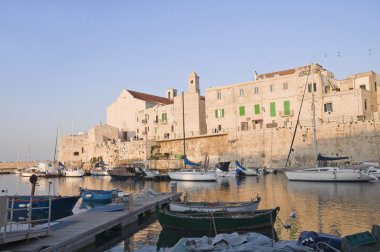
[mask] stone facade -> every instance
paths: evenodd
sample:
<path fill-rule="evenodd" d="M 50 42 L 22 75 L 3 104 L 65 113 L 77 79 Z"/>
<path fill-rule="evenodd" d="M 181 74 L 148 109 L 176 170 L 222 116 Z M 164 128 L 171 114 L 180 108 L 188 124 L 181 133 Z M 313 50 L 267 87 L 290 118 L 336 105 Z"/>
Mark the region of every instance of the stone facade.
<path fill-rule="evenodd" d="M 302 107 L 290 161 L 291 167 L 303 167 L 314 165 L 316 152 L 329 155 L 349 156 L 351 162 L 362 160 L 379 160 L 378 150 L 380 125 L 379 114 L 380 102 L 377 88 L 380 84 L 380 76 L 372 72 L 354 74 L 343 80 L 336 80 L 333 74 L 316 64 L 312 64 L 283 71 L 257 75 L 252 81 L 210 88 L 206 90 L 205 97 L 200 96 L 199 77 L 194 71 L 188 78 L 188 91 L 178 96 L 176 89 L 167 89 L 165 98 L 124 89 L 115 102 L 107 108 L 107 124 L 94 127 L 86 134 L 79 136 L 66 136 L 61 138 L 59 160 L 68 161 L 87 162 L 95 157 L 101 157 L 104 161 L 113 165 L 134 160 L 145 160 L 153 157 L 163 159 L 151 161 L 151 166 L 167 169 L 181 166 L 180 158 L 185 153 L 192 160 L 199 162 L 208 156 L 212 165 L 220 161 L 230 161 L 239 160 L 250 166 L 281 168 L 285 166 L 295 128 L 301 103 Z M 314 148 L 314 124 L 317 138 L 317 149 Z M 186 138 L 184 147 L 183 135 L 184 126 Z M 74 148 L 70 147 L 74 138 Z"/>

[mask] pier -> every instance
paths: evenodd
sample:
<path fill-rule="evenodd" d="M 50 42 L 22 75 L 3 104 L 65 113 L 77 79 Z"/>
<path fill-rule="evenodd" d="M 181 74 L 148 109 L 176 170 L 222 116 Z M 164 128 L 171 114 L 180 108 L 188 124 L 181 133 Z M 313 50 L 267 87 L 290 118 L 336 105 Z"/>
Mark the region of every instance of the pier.
<path fill-rule="evenodd" d="M 172 200 L 178 200 L 181 194 L 174 192 L 172 193 L 160 193 L 152 197 L 132 197 L 126 202 L 119 204 L 111 204 L 103 207 L 95 208 L 87 212 L 84 212 L 58 220 L 51 224 L 51 231 L 50 235 L 25 241 L 9 244 L 3 244 L 1 249 L 12 251 L 67 251 L 78 251 L 96 242 L 96 236 L 109 231 L 109 230 L 135 228 L 136 226 L 143 226 L 145 219 L 149 219 L 156 218 L 155 208 L 157 203 L 160 207 Z"/>

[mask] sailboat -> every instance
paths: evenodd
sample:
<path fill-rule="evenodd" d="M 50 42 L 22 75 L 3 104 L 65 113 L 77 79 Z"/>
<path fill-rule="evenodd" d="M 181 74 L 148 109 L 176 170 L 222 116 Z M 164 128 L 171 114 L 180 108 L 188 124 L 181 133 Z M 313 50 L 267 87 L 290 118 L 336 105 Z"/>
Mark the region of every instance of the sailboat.
<path fill-rule="evenodd" d="M 182 103 L 183 125 L 183 149 L 184 153 L 183 157 L 185 169 L 183 169 L 179 171 L 168 172 L 169 177 L 173 180 L 190 181 L 216 181 L 217 179 L 215 172 L 211 171 L 209 171 L 206 164 L 208 159 L 207 155 L 206 154 L 205 162 L 205 166 L 201 168 L 200 164 L 194 163 L 188 160 L 186 156 L 185 140 L 186 140 L 185 134 L 184 105 L 184 94 L 182 91 Z M 186 169 L 187 164 L 188 165 L 194 168 L 191 169 Z"/>
<path fill-rule="evenodd" d="M 334 167 L 328 166 L 320 167 L 319 168 L 317 164 L 315 168 L 309 168 L 301 170 L 293 171 L 285 171 L 285 174 L 289 181 L 298 181 L 321 182 L 367 182 L 373 180 L 377 180 L 376 177 L 363 171 L 354 169 L 345 169 L 338 167 Z M 317 153 L 316 127 L 315 112 L 314 88 L 312 91 L 312 100 L 313 122 L 313 133 L 314 152 Z M 299 119 L 305 94 L 306 88 L 308 82 L 307 78 L 299 111 L 296 126 L 294 133 L 292 143 L 289 152 L 285 167 L 286 169 L 294 140 L 298 124 L 299 124 Z M 313 66 L 309 71 L 308 78 L 311 73 L 314 80 L 314 75 Z M 321 160 L 322 155 L 316 154 L 316 161 Z M 333 158 L 326 158 L 323 160 L 333 160 Z"/>
<path fill-rule="evenodd" d="M 70 167 L 65 167 L 62 163 L 58 163 L 61 165 L 59 166 L 63 166 L 63 175 L 67 177 L 83 177 L 85 172 L 82 168 L 76 167 L 73 166 L 73 160 L 71 160 L 70 165 Z M 71 144 L 71 155 L 73 155 L 74 143 L 73 144 L 74 130 L 74 122 L 73 120 L 72 127 Z"/>

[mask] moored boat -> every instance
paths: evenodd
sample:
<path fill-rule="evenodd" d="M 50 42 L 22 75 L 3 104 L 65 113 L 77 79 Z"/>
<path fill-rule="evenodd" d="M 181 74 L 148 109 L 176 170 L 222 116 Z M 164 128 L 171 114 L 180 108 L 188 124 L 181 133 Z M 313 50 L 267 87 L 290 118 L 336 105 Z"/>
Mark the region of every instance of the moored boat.
<path fill-rule="evenodd" d="M 188 181 L 216 181 L 217 179 L 216 173 L 213 171 L 208 170 L 206 167 L 200 167 L 200 164 L 197 164 L 190 161 L 185 157 L 184 160 L 185 168 L 187 164 L 188 165 L 193 167 L 197 167 L 198 168 L 187 169 L 183 169 L 179 171 L 176 171 L 168 172 L 169 177 L 173 180 Z"/>
<path fill-rule="evenodd" d="M 343 169 L 336 167 L 318 167 L 314 168 L 305 169 L 297 171 L 286 171 L 285 174 L 289 181 L 300 181 L 321 182 L 366 182 L 378 179 L 372 175 L 360 170 L 350 169 Z"/>
<path fill-rule="evenodd" d="M 83 188 L 79 188 L 81 197 L 83 201 L 105 202 L 111 202 L 114 197 L 116 197 L 119 191 L 120 190 L 115 189 L 107 190 L 99 190 Z"/>
<path fill-rule="evenodd" d="M 187 202 L 189 201 L 181 202 L 171 202 L 169 205 L 171 211 L 178 212 L 194 211 L 195 212 L 214 212 L 218 211 L 237 212 L 248 212 L 257 210 L 261 199 L 258 195 L 256 198 L 249 201 L 237 202 Z"/>
<path fill-rule="evenodd" d="M 38 196 L 12 196 L 14 199 L 14 203 L 10 202 L 10 207 L 13 203 L 13 209 L 17 209 L 13 213 L 13 220 L 17 221 L 21 220 L 25 220 L 28 216 L 28 207 L 32 201 L 32 207 L 37 209 L 32 209 L 31 219 L 47 219 L 49 214 L 49 202 L 51 198 L 51 220 L 62 218 L 68 216 L 72 214 L 72 210 L 80 197 L 81 196 L 56 196 L 40 195 Z"/>
<path fill-rule="evenodd" d="M 236 172 L 229 169 L 230 162 L 219 162 L 215 167 L 215 172 L 218 178 L 219 177 L 234 177 L 236 176 Z"/>
<path fill-rule="evenodd" d="M 114 167 L 113 169 L 108 171 L 108 173 L 112 178 L 117 179 L 139 179 L 143 177 L 145 173 L 143 172 L 142 168 L 136 166 L 132 164 L 128 164 L 130 165 L 126 165 L 118 167 Z"/>
<path fill-rule="evenodd" d="M 162 227 L 162 228 L 179 230 L 198 231 L 209 231 L 213 229 L 218 232 L 245 231 L 250 231 L 260 229 L 273 228 L 279 209 L 279 207 L 271 209 L 259 210 L 252 212 L 225 212 L 227 211 L 210 213 L 202 212 L 188 212 L 190 213 L 175 212 L 167 210 L 160 210 L 157 206 L 156 208 L 158 215 L 158 219 Z"/>
<path fill-rule="evenodd" d="M 380 168 L 378 167 L 372 166 L 368 168 L 365 172 L 367 174 L 369 174 L 376 177 L 380 179 Z"/>
<path fill-rule="evenodd" d="M 258 169 L 255 169 L 247 168 L 242 165 L 241 165 L 239 161 L 235 161 L 236 167 L 236 174 L 239 176 L 258 176 L 259 174 L 259 173 Z"/>

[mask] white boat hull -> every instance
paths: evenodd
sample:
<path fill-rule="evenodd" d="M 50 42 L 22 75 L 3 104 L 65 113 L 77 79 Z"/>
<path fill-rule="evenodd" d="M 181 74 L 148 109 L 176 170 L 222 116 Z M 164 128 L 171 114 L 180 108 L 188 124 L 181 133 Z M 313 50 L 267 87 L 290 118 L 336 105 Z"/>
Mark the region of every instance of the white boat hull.
<path fill-rule="evenodd" d="M 173 180 L 188 181 L 216 181 L 216 174 L 212 172 L 208 172 L 190 171 L 180 171 L 176 172 L 168 172 L 169 177 Z"/>
<path fill-rule="evenodd" d="M 84 170 L 80 169 L 76 170 L 65 170 L 63 171 L 63 175 L 67 177 L 80 177 L 84 176 L 84 172 L 85 174 Z"/>
<path fill-rule="evenodd" d="M 301 181 L 322 182 L 367 182 L 372 180 L 376 180 L 376 177 L 365 173 L 361 171 L 350 169 L 323 168 L 319 169 L 307 169 L 299 171 L 289 171 L 285 172 L 286 175 L 289 181 Z"/>
<path fill-rule="evenodd" d="M 90 171 L 91 175 L 94 176 L 109 176 L 109 173 L 106 171 Z"/>

